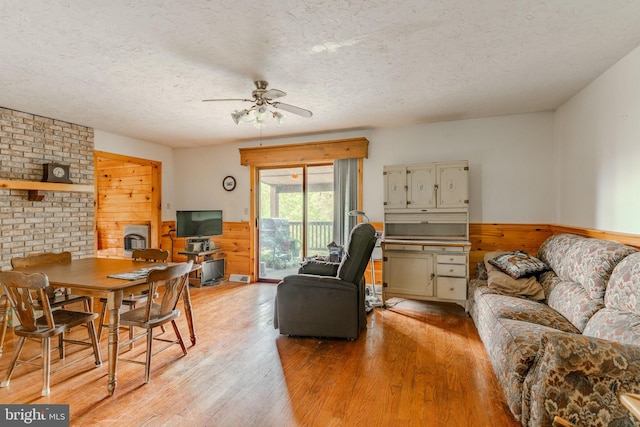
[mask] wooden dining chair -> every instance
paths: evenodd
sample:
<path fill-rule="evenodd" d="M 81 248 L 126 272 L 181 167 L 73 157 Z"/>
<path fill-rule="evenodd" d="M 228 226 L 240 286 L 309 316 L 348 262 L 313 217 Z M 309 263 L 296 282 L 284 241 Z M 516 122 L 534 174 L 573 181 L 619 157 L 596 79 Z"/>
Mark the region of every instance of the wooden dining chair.
<path fill-rule="evenodd" d="M 24 268 L 46 264 L 61 263 L 67 263 L 71 262 L 71 252 L 65 252 L 57 253 L 46 252 L 42 253 L 31 254 L 24 257 L 12 257 L 11 262 L 12 268 Z M 48 287 L 47 291 L 49 299 L 49 303 L 52 309 L 62 308 L 74 303 L 83 302 L 86 313 L 92 311 L 91 302 L 91 297 L 72 295 L 68 289 L 60 289 L 57 291 L 52 287 Z M 0 356 L 2 355 L 5 337 L 8 326 L 8 318 L 10 303 L 3 293 L 0 297 Z"/>
<path fill-rule="evenodd" d="M 131 340 L 122 343 L 121 348 L 129 345 L 131 341 L 140 339 L 146 336 L 147 340 L 146 356 L 144 362 L 133 359 L 121 358 L 121 360 L 145 365 L 145 383 L 149 383 L 151 363 L 151 357 L 175 344 L 179 344 L 184 355 L 188 353 L 175 319 L 181 314 L 177 305 L 189 281 L 189 275 L 194 261 L 174 265 L 162 270 L 153 270 L 148 273 L 147 280 L 149 285 L 148 292 L 149 297 L 144 307 L 140 307 L 121 314 L 121 325 L 144 329 L 143 334 L 138 334 Z M 159 327 L 171 321 L 176 337 L 175 341 L 165 338 L 154 337 L 153 333 L 155 328 Z M 152 347 L 154 340 L 168 343 L 154 352 Z"/>
<path fill-rule="evenodd" d="M 0 272 L 0 282 L 20 324 L 14 327 L 14 334 L 20 337 L 6 373 L 4 380 L 0 383 L 0 387 L 5 387 L 9 385 L 12 373 L 18 364 L 31 364 L 35 358 L 19 360 L 26 338 L 40 339 L 42 343 L 42 351 L 40 356 L 43 360 L 43 387 L 41 395 L 45 396 L 49 394 L 51 356 L 50 339 L 55 336 L 59 336 L 59 359 L 65 359 L 64 343 L 92 346 L 96 366 L 101 366 L 101 356 L 93 321 L 98 315 L 94 313 L 72 311 L 63 309 L 53 310 L 50 305 L 48 291 L 50 287 L 47 275 L 40 273 L 28 274 L 17 271 Z M 65 338 L 65 332 L 71 328 L 82 324 L 86 324 L 91 343 L 88 342 Z M 74 363 L 66 363 L 63 367 L 70 366 Z M 41 317 L 35 317 L 40 313 Z"/>
<path fill-rule="evenodd" d="M 170 253 L 166 250 L 151 248 L 147 249 L 135 249 L 132 253 L 132 259 L 140 261 L 157 262 L 167 262 Z M 147 301 L 147 295 L 145 290 L 143 293 L 129 295 L 123 298 L 122 304 L 127 306 L 131 309 L 136 308 L 138 304 L 141 304 Z M 102 305 L 101 308 L 98 329 L 98 338 L 100 341 L 103 328 L 108 326 L 107 315 L 107 298 L 101 298 L 100 301 Z M 134 338 L 133 337 L 131 328 L 129 328 L 130 334 L 130 339 Z"/>
<path fill-rule="evenodd" d="M 70 263 L 72 259 L 71 252 L 65 252 L 55 253 L 49 252 L 30 254 L 25 257 L 12 257 L 11 264 L 13 269 L 25 268 L 58 263 Z M 50 286 L 47 290 L 50 304 L 53 309 L 66 306 L 78 302 L 84 302 L 85 311 L 91 312 L 91 298 L 86 296 L 72 295 L 69 289 L 61 288 L 57 290 Z"/>

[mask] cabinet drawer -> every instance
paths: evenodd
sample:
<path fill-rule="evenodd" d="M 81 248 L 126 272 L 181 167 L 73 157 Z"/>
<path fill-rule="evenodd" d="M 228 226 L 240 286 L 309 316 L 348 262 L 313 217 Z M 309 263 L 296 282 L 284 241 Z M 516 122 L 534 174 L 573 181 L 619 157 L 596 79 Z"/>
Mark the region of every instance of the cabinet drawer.
<path fill-rule="evenodd" d="M 454 264 L 442 264 L 438 263 L 436 269 L 437 275 L 440 276 L 466 277 L 466 265 Z"/>
<path fill-rule="evenodd" d="M 385 244 L 384 249 L 384 250 L 391 251 L 422 251 L 422 246 L 420 245 L 406 244 Z"/>
<path fill-rule="evenodd" d="M 466 279 L 462 278 L 438 277 L 437 280 L 437 298 L 456 300 L 465 300 L 467 297 L 467 284 Z"/>
<path fill-rule="evenodd" d="M 437 261 L 438 263 L 459 264 L 465 264 L 466 266 L 466 256 L 464 255 L 444 254 L 442 255 L 437 255 Z"/>
<path fill-rule="evenodd" d="M 462 252 L 464 251 L 464 247 L 460 246 L 438 246 L 431 245 L 427 246 L 423 246 L 423 250 L 428 251 L 449 252 Z"/>

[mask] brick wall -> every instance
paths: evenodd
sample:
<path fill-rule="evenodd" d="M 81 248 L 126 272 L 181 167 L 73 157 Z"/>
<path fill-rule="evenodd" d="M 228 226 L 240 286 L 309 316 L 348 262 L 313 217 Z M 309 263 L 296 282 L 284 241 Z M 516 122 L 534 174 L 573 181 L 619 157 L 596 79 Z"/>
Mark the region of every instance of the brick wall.
<path fill-rule="evenodd" d="M 46 251 L 70 251 L 75 259 L 94 255 L 94 193 L 46 191 L 42 201 L 29 201 L 26 190 L 0 189 L 0 269 L 9 269 L 11 257 Z M 41 182 L 44 163 L 59 163 L 69 165 L 72 183 L 94 185 L 94 129 L 0 107 L 0 178 Z"/>

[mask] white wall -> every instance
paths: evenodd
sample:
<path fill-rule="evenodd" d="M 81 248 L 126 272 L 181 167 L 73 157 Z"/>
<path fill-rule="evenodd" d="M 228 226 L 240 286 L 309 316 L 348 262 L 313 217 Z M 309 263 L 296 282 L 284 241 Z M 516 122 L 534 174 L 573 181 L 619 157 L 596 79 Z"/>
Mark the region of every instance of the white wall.
<path fill-rule="evenodd" d="M 472 222 L 533 223 L 550 223 L 553 215 L 553 174 L 550 159 L 553 147 L 553 113 L 535 113 L 403 127 L 399 128 L 337 133 L 263 141 L 263 146 L 356 137 L 365 137 L 370 141 L 369 158 L 364 160 L 364 209 L 372 221 L 383 221 L 382 191 L 382 165 L 457 160 L 470 160 L 471 189 L 470 202 L 470 214 Z M 259 145 L 253 142 L 240 144 L 226 144 L 203 148 L 175 149 L 174 163 L 177 173 L 175 179 L 175 209 L 199 209 L 216 208 L 223 209 L 226 221 L 245 221 L 249 219 L 249 168 L 240 165 L 238 148 Z M 221 182 L 226 175 L 233 175 L 237 181 L 237 188 L 232 192 L 223 191 Z"/>
<path fill-rule="evenodd" d="M 364 208 L 373 220 L 383 221 L 382 169 L 384 165 L 459 160 L 470 160 L 470 221 L 486 223 L 551 223 L 553 211 L 553 199 L 552 195 L 553 177 L 552 165 L 549 161 L 552 152 L 553 124 L 553 113 L 535 113 L 438 123 L 372 131 L 369 137 L 370 143 L 369 158 L 365 160 L 364 178 L 365 182 Z"/>
<path fill-rule="evenodd" d="M 640 128 L 640 46 L 607 71 L 557 110 L 555 119 L 554 152 L 557 169 L 554 223 L 596 229 L 606 231 L 640 234 Z"/>
<path fill-rule="evenodd" d="M 222 209 L 224 221 L 249 221 L 250 211 L 250 184 L 249 167 L 241 166 L 240 161 L 239 148 L 258 146 L 259 142 L 234 143 L 217 145 L 207 147 L 174 149 L 174 165 L 177 172 L 175 178 L 175 210 L 208 209 Z M 362 136 L 362 133 L 325 134 L 321 136 L 277 139 L 262 141 L 264 146 L 316 141 L 320 140 L 345 138 Z M 228 174 L 236 179 L 236 189 L 230 192 L 223 190 L 222 181 Z"/>
<path fill-rule="evenodd" d="M 95 150 L 162 162 L 162 221 L 175 220 L 174 205 L 174 172 L 173 149 L 168 147 L 140 140 L 105 132 L 98 130 L 94 130 L 94 144 Z"/>

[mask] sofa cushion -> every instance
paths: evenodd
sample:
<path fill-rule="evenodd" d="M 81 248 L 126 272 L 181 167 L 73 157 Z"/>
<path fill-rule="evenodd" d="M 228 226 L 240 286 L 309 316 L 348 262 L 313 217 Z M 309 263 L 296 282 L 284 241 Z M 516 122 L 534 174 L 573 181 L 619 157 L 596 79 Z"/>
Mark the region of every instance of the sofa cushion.
<path fill-rule="evenodd" d="M 640 252 L 627 256 L 616 267 L 613 272 L 606 291 L 605 298 L 605 305 L 607 308 L 634 313 L 640 315 Z"/>
<path fill-rule="evenodd" d="M 537 258 L 523 251 L 518 250 L 513 252 L 507 252 L 489 260 L 489 263 L 510 276 L 515 279 L 536 275 L 548 269 L 547 265 Z"/>
<path fill-rule="evenodd" d="M 608 340 L 618 342 L 622 344 L 628 344 L 640 346 L 640 316 L 634 313 L 618 311 L 614 309 L 604 308 L 599 311 L 590 319 L 585 328 L 583 333 L 584 335 Z"/>
<path fill-rule="evenodd" d="M 549 237 L 541 246 L 538 252 L 537 257 L 551 268 L 560 279 L 581 284 L 585 289 L 589 298 L 596 300 L 603 299 L 606 286 L 613 269 L 623 258 L 637 251 L 637 249 L 614 242 L 568 234 L 560 234 Z"/>
<path fill-rule="evenodd" d="M 478 303 L 486 307 L 486 311 L 490 312 L 490 316 L 500 319 L 506 319 L 522 321 L 563 331 L 573 333 L 581 332 L 568 320 L 555 310 L 545 304 L 535 301 L 529 299 L 517 298 L 510 296 L 482 293 L 482 301 Z"/>
<path fill-rule="evenodd" d="M 592 316 L 598 311 L 604 307 L 602 300 L 595 300 L 590 298 L 585 288 L 580 284 L 575 282 L 560 280 L 555 285 L 553 289 L 547 296 L 547 304 L 553 309 L 557 311 L 570 321 L 580 332 L 584 331 L 587 323 Z"/>
<path fill-rule="evenodd" d="M 594 315 L 587 324 L 584 330 L 584 335 L 615 341 L 625 344 L 640 345 L 640 253 L 635 253 L 625 258 L 617 265 L 612 274 L 607 288 L 604 301 L 605 307 Z"/>

